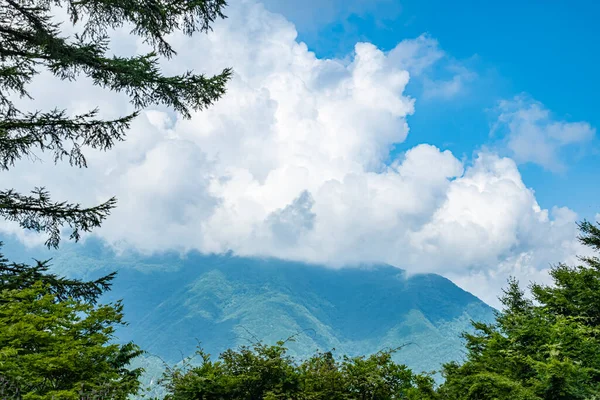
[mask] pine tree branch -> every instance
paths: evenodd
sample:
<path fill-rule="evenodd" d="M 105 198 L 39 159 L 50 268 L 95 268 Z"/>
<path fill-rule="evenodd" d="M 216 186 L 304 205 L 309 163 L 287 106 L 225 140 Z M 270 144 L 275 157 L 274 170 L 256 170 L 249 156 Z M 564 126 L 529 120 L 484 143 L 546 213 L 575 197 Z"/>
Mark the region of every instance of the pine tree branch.
<path fill-rule="evenodd" d="M 594 223 L 585 220 L 577 225 L 582 233 L 578 237 L 580 243 L 584 245 L 592 248 L 596 253 L 600 253 L 600 222 Z M 600 270 L 600 258 L 597 256 L 590 256 L 586 257 L 579 257 L 579 259 L 590 267 L 595 269 Z"/>
<path fill-rule="evenodd" d="M 8 97 L 8 92 L 16 93 L 20 97 L 28 97 L 28 94 L 24 86 L 31 81 L 31 78 L 35 73 L 34 69 L 24 63 L 18 63 L 15 65 L 0 65 L 0 87 L 4 89 L 0 94 L 0 106 L 4 105 L 5 107 L 12 104 Z"/>
<path fill-rule="evenodd" d="M 177 53 L 164 38 L 168 35 L 178 30 L 189 36 L 196 32 L 206 32 L 211 29 L 211 25 L 218 18 L 226 18 L 223 11 L 227 4 L 225 0 L 189 0 L 185 1 L 173 0 L 146 0 L 142 2 L 138 0 L 57 0 L 58 4 L 66 4 L 73 24 L 79 21 L 81 15 L 86 15 L 88 19 L 85 25 L 84 36 L 96 40 L 105 36 L 108 28 L 114 29 L 129 23 L 133 25 L 132 34 L 144 38 L 144 41 L 154 47 L 162 55 L 169 58 Z"/>
<path fill-rule="evenodd" d="M 112 208 L 116 207 L 116 198 L 111 198 L 106 202 L 92 208 L 83 208 L 78 204 L 74 204 L 63 202 L 52 202 L 47 191 L 43 188 L 37 188 L 32 191 L 32 196 L 24 196 L 11 190 L 5 191 L 0 191 L 0 216 L 10 221 L 16 222 L 25 229 L 46 233 L 49 235 L 45 246 L 57 248 L 60 241 L 60 228 L 65 225 L 71 227 L 70 239 L 80 240 L 80 232 L 88 232 L 97 227 L 108 217 Z"/>
<path fill-rule="evenodd" d="M 84 301 L 88 303 L 95 304 L 102 293 L 110 290 L 116 272 L 111 273 L 98 279 L 91 281 L 83 281 L 76 279 L 70 279 L 58 276 L 48 272 L 50 260 L 41 261 L 35 260 L 37 265 L 33 266 L 20 263 L 10 263 L 0 253 L 0 290 L 21 290 L 30 287 L 37 282 L 41 282 L 49 287 L 50 292 L 57 296 L 57 301 L 64 301 L 70 298 L 80 301 Z M 2 242 L 0 242 L 0 249 L 2 246 Z"/>
<path fill-rule="evenodd" d="M 159 72 L 157 55 L 153 53 L 135 57 L 105 57 L 107 46 L 107 38 L 103 36 L 93 43 L 86 43 L 80 36 L 77 43 L 69 43 L 63 38 L 58 37 L 57 27 L 40 18 L 36 19 L 31 10 L 20 6 L 13 0 L 5 0 L 25 16 L 28 21 L 33 21 L 33 31 L 0 25 L 0 33 L 6 35 L 5 41 L 10 42 L 19 49 L 0 48 L 0 57 L 22 57 L 30 59 L 44 60 L 49 70 L 61 79 L 73 80 L 80 71 L 92 79 L 96 85 L 118 92 L 125 92 L 138 109 L 154 104 L 163 104 L 180 112 L 184 117 L 189 118 L 191 110 L 201 110 L 209 106 L 225 93 L 225 85 L 233 72 L 229 69 L 225 69 L 219 74 L 207 79 L 204 75 L 196 75 L 189 71 L 182 75 L 166 77 Z M 23 46 L 16 46 L 16 43 L 23 43 Z"/>
<path fill-rule="evenodd" d="M 122 141 L 131 122 L 137 115 L 137 112 L 115 120 L 98 120 L 93 118 L 99 110 L 93 110 L 84 114 L 68 118 L 64 110 L 54 110 L 47 113 L 34 112 L 26 114 L 22 118 L 6 117 L 0 121 L 0 169 L 8 170 L 16 160 L 22 157 L 31 155 L 31 147 L 35 146 L 43 151 L 49 150 L 54 152 L 55 162 L 67 156 L 71 165 L 86 167 L 86 160 L 82 152 L 82 147 L 87 146 L 104 151 L 109 149 L 113 146 L 115 141 Z M 65 141 L 71 146 L 70 150 L 65 149 Z"/>
<path fill-rule="evenodd" d="M 595 251 L 600 252 L 600 222 L 595 224 L 586 220 L 577 224 L 581 232 L 578 238 L 582 244 L 593 248 Z"/>

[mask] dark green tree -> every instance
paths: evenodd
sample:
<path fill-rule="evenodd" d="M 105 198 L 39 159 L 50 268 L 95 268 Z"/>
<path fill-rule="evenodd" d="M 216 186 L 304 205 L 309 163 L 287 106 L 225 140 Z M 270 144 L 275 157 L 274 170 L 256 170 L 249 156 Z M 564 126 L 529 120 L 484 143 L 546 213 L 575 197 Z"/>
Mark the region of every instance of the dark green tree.
<path fill-rule="evenodd" d="M 560 264 L 552 269 L 551 274 L 555 286 L 547 286 L 536 284 L 532 284 L 532 291 L 537 299 L 545 305 L 554 314 L 575 318 L 589 326 L 600 327 L 600 259 L 596 256 L 592 257 L 581 257 L 582 264 L 576 267 Z M 579 241 L 600 254 L 600 225 L 585 221 L 579 224 L 580 232 Z"/>
<path fill-rule="evenodd" d="M 552 268 L 553 286 L 532 284 L 530 298 L 519 286 L 518 281 L 510 280 L 502 298 L 503 311 L 498 313 L 495 324 L 475 323 L 476 333 L 464 335 L 468 353 L 466 362 L 461 365 L 452 362 L 444 367 L 445 382 L 440 389 L 442 398 L 456 400 L 528 399 L 561 400 L 593 399 L 600 394 L 600 265 L 598 257 L 581 257 L 582 264 L 574 267 L 560 264 Z M 584 222 L 579 225 L 581 231 L 580 242 L 596 251 L 600 250 L 600 225 Z"/>
<path fill-rule="evenodd" d="M 129 369 L 130 361 L 142 353 L 138 347 L 132 343 L 122 345 L 114 343 L 114 329 L 123 323 L 122 305 L 118 302 L 114 304 L 97 305 L 98 297 L 110 287 L 113 274 L 92 282 L 61 278 L 47 272 L 48 264 L 40 262 L 35 266 L 10 263 L 0 255 L 0 394 L 2 398 L 33 399 L 124 399 L 138 391 L 140 369 Z"/>
<path fill-rule="evenodd" d="M 175 51 L 166 40 L 167 35 L 179 31 L 189 35 L 199 31 L 206 32 L 217 18 L 222 18 L 226 0 L 3 0 L 0 4 L 0 169 L 9 170 L 21 157 L 35 157 L 35 151 L 52 152 L 55 162 L 65 159 L 73 166 L 86 167 L 84 148 L 108 150 L 118 141 L 123 140 L 132 120 L 138 115 L 138 111 L 113 120 L 98 119 L 98 108 L 76 115 L 60 109 L 26 111 L 15 106 L 15 98 L 31 98 L 27 89 L 33 78 L 42 71 L 49 71 L 59 79 L 72 81 L 81 76 L 89 77 L 94 84 L 107 90 L 126 94 L 137 110 L 155 104 L 171 107 L 184 117 L 189 118 L 191 111 L 204 109 L 222 96 L 231 71 L 227 68 L 217 75 L 208 77 L 189 71 L 181 75 L 164 76 L 158 67 L 159 57 L 173 58 Z M 62 227 L 70 228 L 71 238 L 77 240 L 82 232 L 98 227 L 116 204 L 116 199 L 112 198 L 101 204 L 89 207 L 63 201 L 55 203 L 44 188 L 40 187 L 27 194 L 18 193 L 10 188 L 0 189 L 0 217 L 17 222 L 24 228 L 48 234 L 47 246 L 58 247 Z M 124 57 L 108 54 L 110 31 L 123 26 L 132 26 L 131 33 L 140 37 L 154 49 L 151 53 Z M 61 32 L 61 24 L 53 21 L 51 7 L 61 7 L 67 11 L 71 23 L 81 26 L 81 33 L 67 38 Z"/>

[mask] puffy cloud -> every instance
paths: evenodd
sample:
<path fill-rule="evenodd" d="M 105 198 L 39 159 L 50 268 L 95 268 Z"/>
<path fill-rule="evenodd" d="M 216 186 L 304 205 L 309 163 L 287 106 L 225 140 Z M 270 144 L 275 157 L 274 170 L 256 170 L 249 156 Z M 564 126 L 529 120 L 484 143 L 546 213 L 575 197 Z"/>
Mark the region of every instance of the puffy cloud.
<path fill-rule="evenodd" d="M 583 247 L 574 239 L 577 235 L 576 214 L 566 208 L 554 208 L 549 212 L 543 211 L 544 217 L 537 223 L 522 227 L 522 231 L 517 234 L 519 239 L 514 247 L 500 254 L 497 261 L 487 266 L 472 267 L 465 270 L 448 271 L 445 275 L 460 286 L 476 294 L 483 300 L 494 306 L 499 306 L 498 297 L 510 276 L 517 278 L 524 289 L 532 282 L 551 284 L 551 280 L 548 272 L 551 266 L 561 262 L 573 265 L 580 263 L 576 255 L 591 255 L 590 249 Z"/>
<path fill-rule="evenodd" d="M 503 139 L 503 143 L 517 162 L 522 163 L 532 162 L 552 171 L 562 171 L 565 167 L 561 154 L 564 147 L 569 146 L 581 145 L 593 139 L 596 131 L 588 122 L 567 122 L 553 119 L 551 113 L 541 103 L 522 95 L 510 100 L 502 100 L 497 107 L 499 113 L 497 122 L 492 130 L 492 135 L 500 135 Z"/>
<path fill-rule="evenodd" d="M 213 107 L 185 121 L 169 111 L 158 109 L 145 111 L 133 125 L 127 140 L 107 153 L 89 152 L 89 169 L 75 170 L 63 164 L 48 169 L 48 164 L 21 162 L 11 173 L 2 173 L 0 185 L 25 190 L 45 183 L 57 199 L 69 199 L 92 205 L 116 194 L 120 203 L 112 216 L 96 233 L 117 248 L 132 248 L 145 252 L 169 250 L 213 252 L 233 251 L 241 255 L 263 255 L 339 266 L 367 262 L 385 262 L 416 272 L 438 272 L 451 277 L 476 294 L 491 301 L 489 287 L 500 287 L 508 273 L 537 277 L 549 262 L 567 259 L 575 253 L 575 215 L 566 209 L 542 210 L 523 182 L 514 161 L 484 151 L 468 164 L 451 154 L 428 144 L 417 145 L 394 160 L 388 160 L 392 146 L 405 140 L 408 133 L 406 117 L 414 112 L 414 101 L 404 93 L 411 74 L 419 74 L 436 56 L 437 44 L 425 36 L 404 42 L 386 54 L 367 42 L 357 44 L 351 60 L 319 59 L 297 40 L 294 25 L 252 1 L 241 1 L 228 9 L 229 18 L 216 24 L 214 32 L 206 36 L 171 38 L 181 55 L 163 65 L 169 72 L 190 68 L 210 74 L 230 65 L 236 70 L 226 96 Z M 80 111 L 99 104 L 104 115 L 111 116 L 126 112 L 129 106 L 123 97 L 103 92 L 85 80 L 66 85 L 44 76 L 35 82 L 36 106 L 61 106 Z M 143 46 L 119 31 L 119 48 Z M 549 128 L 555 136 L 562 137 L 560 128 Z M 9 223 L 1 228 L 16 232 Z"/>

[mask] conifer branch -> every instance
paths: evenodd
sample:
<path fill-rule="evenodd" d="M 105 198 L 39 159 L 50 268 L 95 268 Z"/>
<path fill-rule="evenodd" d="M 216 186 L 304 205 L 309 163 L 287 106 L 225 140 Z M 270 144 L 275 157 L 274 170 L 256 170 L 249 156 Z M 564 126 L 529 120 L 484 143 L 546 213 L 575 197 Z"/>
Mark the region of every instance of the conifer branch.
<path fill-rule="evenodd" d="M 81 232 L 89 232 L 94 228 L 99 227 L 116 205 L 116 199 L 112 198 L 100 205 L 89 208 L 83 208 L 78 204 L 63 202 L 52 202 L 48 192 L 43 188 L 36 188 L 30 196 L 25 196 L 10 190 L 0 192 L 0 216 L 7 220 L 17 222 L 24 229 L 47 233 L 49 236 L 46 242 L 46 246 L 57 248 L 60 241 L 61 227 L 65 225 L 71 228 L 70 239 L 79 240 Z"/>

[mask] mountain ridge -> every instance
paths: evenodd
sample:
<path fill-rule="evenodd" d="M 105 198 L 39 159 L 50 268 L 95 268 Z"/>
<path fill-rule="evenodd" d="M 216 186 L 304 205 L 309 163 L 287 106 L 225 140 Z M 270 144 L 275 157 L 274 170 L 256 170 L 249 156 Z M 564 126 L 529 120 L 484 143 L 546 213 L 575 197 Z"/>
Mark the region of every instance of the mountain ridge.
<path fill-rule="evenodd" d="M 185 284 L 172 291 L 164 288 L 164 280 L 157 276 L 152 281 L 162 283 L 159 289 L 140 284 L 135 288 L 123 288 L 121 283 L 139 280 L 139 274 L 116 281 L 113 293 L 122 295 L 130 325 L 121 336 L 135 341 L 150 352 L 172 361 L 182 354 L 189 354 L 196 348 L 196 337 L 208 352 L 215 355 L 227 349 L 259 340 L 270 343 L 296 336 L 295 342 L 289 344 L 291 354 L 299 357 L 334 348 L 340 353 L 354 355 L 370 353 L 386 348 L 405 346 L 398 354 L 411 367 L 418 370 L 436 369 L 442 363 L 460 358 L 462 351 L 461 331 L 469 329 L 470 319 L 490 321 L 494 310 L 471 294 L 459 288 L 446 278 L 433 274 L 406 275 L 405 271 L 392 266 L 380 265 L 333 270 L 327 268 L 272 259 L 250 259 L 235 257 L 213 259 L 202 256 L 187 257 L 178 273 Z M 145 293 L 153 292 L 160 302 L 140 305 Z M 148 276 L 165 273 L 150 272 Z"/>
<path fill-rule="evenodd" d="M 232 255 L 203 255 L 193 251 L 182 258 L 175 254 L 142 256 L 131 253 L 118 256 L 99 241 L 89 240 L 83 244 L 63 246 L 59 252 L 41 252 L 37 255 L 19 248 L 13 243 L 6 247 L 18 251 L 6 254 L 17 261 L 27 261 L 24 256 L 43 259 L 53 256 L 54 271 L 89 279 L 104 273 L 118 271 L 112 290 L 104 298 L 105 302 L 123 299 L 125 318 L 129 325 L 117 330 L 119 341 L 133 341 L 149 352 L 172 364 L 193 353 L 199 341 L 204 349 L 215 356 L 226 349 L 260 340 L 270 344 L 294 336 L 296 341 L 288 343 L 291 355 L 304 358 L 315 352 L 335 349 L 338 354 L 357 355 L 368 354 L 387 348 L 403 347 L 394 357 L 418 372 L 438 369 L 441 363 L 461 359 L 464 353 L 460 332 L 470 329 L 470 320 L 493 321 L 493 309 L 446 278 L 435 274 L 408 274 L 403 270 L 386 264 L 373 264 L 337 269 L 269 258 L 245 258 Z"/>

